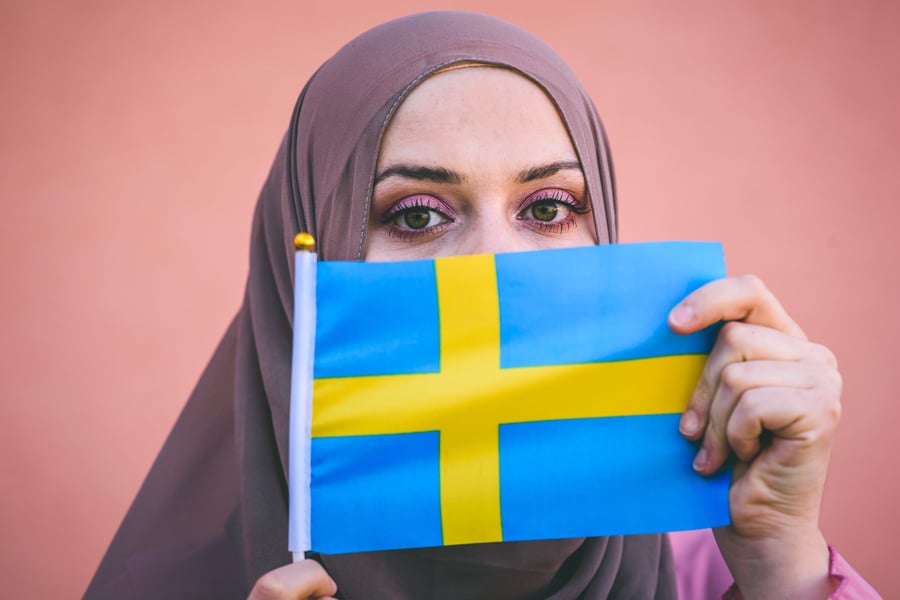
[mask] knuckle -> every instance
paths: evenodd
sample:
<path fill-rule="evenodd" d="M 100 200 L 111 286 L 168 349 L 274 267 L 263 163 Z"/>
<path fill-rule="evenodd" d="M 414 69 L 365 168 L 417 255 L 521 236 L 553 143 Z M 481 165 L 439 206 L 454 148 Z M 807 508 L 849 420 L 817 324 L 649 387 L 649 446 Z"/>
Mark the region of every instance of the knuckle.
<path fill-rule="evenodd" d="M 818 390 L 818 392 L 825 395 L 829 398 L 839 399 L 840 397 L 843 385 L 843 378 L 840 372 L 835 368 L 831 366 L 823 364 L 815 365 L 812 374 L 812 381 L 808 388 Z"/>
<path fill-rule="evenodd" d="M 839 424 L 842 416 L 842 405 L 839 401 L 835 401 L 828 404 L 827 415 L 831 424 L 835 427 Z"/>
<path fill-rule="evenodd" d="M 755 296 L 763 296 L 768 294 L 769 290 L 760 277 L 754 274 L 745 274 L 738 277 L 741 283 L 749 292 Z"/>
<path fill-rule="evenodd" d="M 744 385 L 745 371 L 743 363 L 730 363 L 722 369 L 720 376 L 720 384 L 733 391 L 741 389 Z"/>
<path fill-rule="evenodd" d="M 815 361 L 829 366 L 837 370 L 838 363 L 836 358 L 832 351 L 827 347 L 821 344 L 813 343 L 811 345 L 813 356 Z"/>
<path fill-rule="evenodd" d="M 270 572 L 263 575 L 255 583 L 251 597 L 263 600 L 274 599 L 286 597 L 287 590 L 279 577 Z"/>
<path fill-rule="evenodd" d="M 746 335 L 746 328 L 744 324 L 736 321 L 731 321 L 723 325 L 718 336 L 729 346 L 736 347 L 740 346 L 742 341 Z"/>
<path fill-rule="evenodd" d="M 834 391 L 836 396 L 839 396 L 843 387 L 843 378 L 840 372 L 835 368 L 828 368 L 826 371 L 826 375 L 829 387 Z"/>
<path fill-rule="evenodd" d="M 743 392 L 740 396 L 736 411 L 739 410 L 742 418 L 749 419 L 754 419 L 758 418 L 761 408 L 763 397 L 767 392 L 761 388 L 751 388 Z"/>
<path fill-rule="evenodd" d="M 822 413 L 827 423 L 833 428 L 837 426 L 841 419 L 842 415 L 842 404 L 840 398 L 840 387 L 839 386 L 831 388 L 831 393 L 827 393 L 823 404 Z M 839 377 L 836 371 L 834 371 L 835 374 Z"/>

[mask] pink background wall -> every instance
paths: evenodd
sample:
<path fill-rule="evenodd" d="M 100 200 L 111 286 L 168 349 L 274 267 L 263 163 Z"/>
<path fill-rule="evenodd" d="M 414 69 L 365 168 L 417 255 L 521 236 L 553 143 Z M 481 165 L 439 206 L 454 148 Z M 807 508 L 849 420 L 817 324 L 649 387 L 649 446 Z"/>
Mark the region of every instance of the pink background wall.
<path fill-rule="evenodd" d="M 392 16 L 436 6 L 425 2 L 282 0 L 263 2 L 92 0 L 73 1 L 4 2 L 0 27 L 0 273 L 2 277 L 0 366 L 0 582 L 7 597 L 73 597 L 81 594 L 162 441 L 242 296 L 251 207 L 285 128 L 296 93 L 316 66 L 353 35 Z M 900 284 L 896 240 L 900 233 L 900 4 L 885 2 L 594 2 L 563 0 L 523 7 L 521 2 L 454 1 L 441 6 L 483 10 L 519 23 L 551 43 L 583 77 L 608 125 L 618 166 L 625 240 L 689 238 L 724 240 L 732 273 L 753 271 L 765 279 L 812 337 L 829 345 L 838 354 L 845 378 L 845 414 L 833 461 L 824 510 L 825 535 L 888 597 L 900 597 L 896 566 L 900 480 L 895 456 L 900 401 Z"/>

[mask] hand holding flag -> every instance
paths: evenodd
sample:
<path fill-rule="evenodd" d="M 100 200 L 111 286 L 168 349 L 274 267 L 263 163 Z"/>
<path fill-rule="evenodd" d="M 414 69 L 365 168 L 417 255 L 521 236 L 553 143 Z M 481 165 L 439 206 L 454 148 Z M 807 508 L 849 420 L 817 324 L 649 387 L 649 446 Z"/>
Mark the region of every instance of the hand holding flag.
<path fill-rule="evenodd" d="M 713 281 L 685 298 L 669 315 L 673 329 L 687 335 L 720 321 L 729 321 L 721 330 L 680 426 L 686 436 L 701 443 L 695 463 L 699 473 L 710 474 L 719 469 L 732 451 L 737 456 L 730 496 L 732 525 L 715 531 L 719 547 L 744 595 L 767 597 L 774 588 L 791 597 L 825 597 L 832 588 L 828 577 L 829 553 L 818 522 L 829 457 L 840 415 L 841 380 L 834 355 L 826 347 L 811 342 L 770 291 L 753 275 Z"/>

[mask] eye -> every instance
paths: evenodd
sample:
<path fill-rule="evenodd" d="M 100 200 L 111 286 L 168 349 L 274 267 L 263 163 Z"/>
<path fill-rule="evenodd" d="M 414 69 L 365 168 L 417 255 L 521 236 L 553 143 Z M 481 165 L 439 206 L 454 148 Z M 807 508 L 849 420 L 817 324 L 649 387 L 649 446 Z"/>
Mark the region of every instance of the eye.
<path fill-rule="evenodd" d="M 384 212 L 380 219 L 383 224 L 389 226 L 388 233 L 397 239 L 409 240 L 422 236 L 430 236 L 437 235 L 454 221 L 454 212 L 452 208 L 438 198 L 428 195 L 415 195 L 403 198 L 392 205 Z"/>
<path fill-rule="evenodd" d="M 558 216 L 564 216 L 565 210 L 561 211 L 558 202 L 554 200 L 541 200 L 533 204 L 527 208 L 533 218 L 543 222 L 551 222 L 557 219 Z"/>
<path fill-rule="evenodd" d="M 424 229 L 430 226 L 434 226 L 449 220 L 447 217 L 436 210 L 422 207 L 399 210 L 394 216 L 394 224 L 401 227 L 416 230 Z"/>
<path fill-rule="evenodd" d="M 587 214 L 590 210 L 587 201 L 578 199 L 570 193 L 560 189 L 543 189 L 529 195 L 521 203 L 518 215 L 519 219 L 542 231 L 562 232 L 575 224 L 575 215 Z"/>

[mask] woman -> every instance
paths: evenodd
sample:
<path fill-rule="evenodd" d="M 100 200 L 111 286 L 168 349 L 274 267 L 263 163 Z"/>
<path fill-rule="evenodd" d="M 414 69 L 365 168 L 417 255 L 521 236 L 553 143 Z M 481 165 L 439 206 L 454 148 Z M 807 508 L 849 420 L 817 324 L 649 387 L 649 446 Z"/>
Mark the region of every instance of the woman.
<path fill-rule="evenodd" d="M 330 597 L 339 592 L 344 598 L 536 598 L 675 597 L 678 582 L 667 538 L 661 535 L 468 546 L 335 556 L 287 564 L 285 469 L 291 326 L 291 241 L 297 230 L 315 233 L 323 260 L 385 260 L 616 242 L 614 176 L 599 118 L 576 78 L 554 53 L 530 35 L 496 19 L 465 13 L 429 13 L 387 23 L 351 41 L 308 82 L 258 205 L 251 244 L 251 266 L 244 305 L 209 366 L 114 541 L 87 596 L 143 594 L 147 597 L 235 597 L 268 598 Z M 733 525 L 716 532 L 716 541 L 744 597 L 824 598 L 833 593 L 873 593 L 826 544 L 818 526 L 818 514 L 830 449 L 839 416 L 840 379 L 830 351 L 809 341 L 758 279 L 741 277 L 712 282 L 673 307 L 669 326 L 684 334 L 727 319 L 680 426 L 685 437 L 700 442 L 694 468 L 703 476 L 717 471 L 732 452 L 738 459 L 730 497 Z"/>

